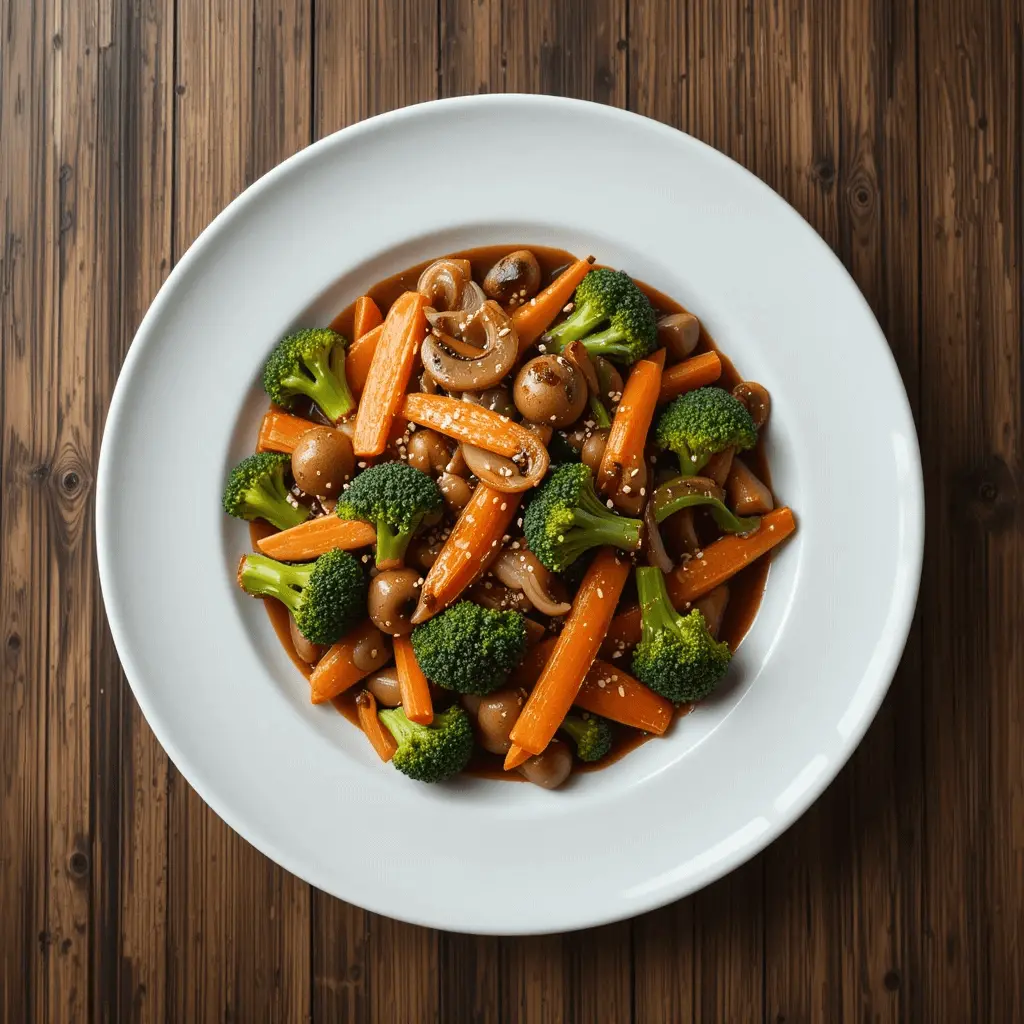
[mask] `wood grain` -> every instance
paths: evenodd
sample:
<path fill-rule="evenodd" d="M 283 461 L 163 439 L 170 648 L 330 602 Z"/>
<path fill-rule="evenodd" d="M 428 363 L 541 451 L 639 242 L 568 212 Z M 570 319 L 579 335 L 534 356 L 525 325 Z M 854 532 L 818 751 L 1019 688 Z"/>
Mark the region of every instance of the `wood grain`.
<path fill-rule="evenodd" d="M 118 1020 L 515 1021 L 1010 1021 L 1024 1019 L 1024 643 L 1016 621 L 1024 604 L 1022 361 L 1024 354 L 1024 13 L 1018 0 L 597 0 L 584 4 L 504 0 L 56 0 L 42 5 L 0 0 L 0 1021 Z M 929 538 L 919 616 L 891 692 L 853 760 L 808 815 L 759 858 L 696 896 L 633 921 L 564 936 L 496 939 L 440 933 L 382 919 L 315 891 L 274 866 L 221 824 L 169 765 L 128 691 L 107 631 L 95 575 L 92 488 L 104 415 L 118 369 L 141 317 L 170 268 L 213 215 L 260 174 L 312 140 L 371 114 L 439 96 L 504 90 L 553 92 L 628 107 L 693 133 L 756 172 L 809 219 L 848 267 L 885 330 L 917 415 L 925 467 Z"/>

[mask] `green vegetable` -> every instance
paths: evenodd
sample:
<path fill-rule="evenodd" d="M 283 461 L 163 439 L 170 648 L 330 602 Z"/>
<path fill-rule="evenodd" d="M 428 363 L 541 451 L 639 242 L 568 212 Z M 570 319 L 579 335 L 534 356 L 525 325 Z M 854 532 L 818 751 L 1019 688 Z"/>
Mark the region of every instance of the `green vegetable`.
<path fill-rule="evenodd" d="M 311 399 L 331 421 L 337 421 L 348 415 L 356 405 L 345 375 L 345 350 L 348 342 L 343 336 L 327 328 L 301 330 L 284 338 L 272 352 L 263 370 L 263 386 L 273 402 L 287 409 L 292 408 L 299 396 Z"/>
<path fill-rule="evenodd" d="M 642 639 L 634 651 L 632 666 L 634 675 L 653 691 L 677 703 L 699 701 L 710 694 L 727 670 L 731 657 L 728 645 L 713 638 L 700 611 L 695 609 L 685 616 L 679 615 L 670 602 L 662 572 L 654 567 L 642 567 L 635 571 L 642 618 Z"/>
<path fill-rule="evenodd" d="M 411 641 L 417 662 L 428 679 L 440 686 L 461 693 L 487 695 L 502 686 L 511 670 L 519 663 L 525 650 L 526 633 L 521 612 L 486 609 L 468 600 L 462 600 L 413 630 Z"/>
<path fill-rule="evenodd" d="M 574 311 L 545 335 L 546 350 L 558 352 L 571 341 L 580 340 L 592 356 L 603 356 L 629 365 L 648 354 L 657 346 L 657 330 L 655 314 L 647 297 L 625 272 L 601 268 L 588 273 L 574 292 Z"/>
<path fill-rule="evenodd" d="M 410 722 L 401 708 L 381 710 L 378 714 L 381 721 L 399 744 L 392 763 L 404 774 L 417 781 L 431 783 L 445 781 L 464 769 L 470 758 L 473 748 L 473 733 L 468 715 L 460 706 L 454 705 L 445 711 L 435 715 L 432 725 L 428 726 Z"/>
<path fill-rule="evenodd" d="M 524 531 L 529 548 L 546 567 L 554 571 L 561 571 L 587 550 L 601 545 L 610 545 L 626 551 L 636 550 L 640 543 L 642 524 L 640 520 L 617 515 L 600 502 L 595 493 L 590 469 L 582 463 L 572 463 L 560 466 L 538 490 L 527 508 L 524 518 Z"/>
<path fill-rule="evenodd" d="M 587 713 L 578 716 L 569 714 L 559 728 L 568 735 L 576 746 L 576 755 L 582 762 L 593 762 L 599 760 L 610 751 L 612 743 L 612 731 L 608 722 L 599 716 Z"/>
<path fill-rule="evenodd" d="M 757 441 L 757 432 L 753 421 L 745 405 L 727 391 L 716 387 L 704 387 L 678 397 L 665 408 L 656 424 L 655 441 L 660 448 L 673 451 L 679 457 L 682 476 L 693 476 L 703 468 L 712 456 L 732 446 L 739 452 L 753 448 Z"/>
<path fill-rule="evenodd" d="M 296 507 L 290 503 L 286 474 L 290 467 L 290 455 L 273 452 L 259 452 L 245 458 L 230 471 L 223 495 L 223 509 L 230 515 L 247 520 L 261 518 L 282 530 L 298 525 L 309 517 L 309 509 L 303 506 Z"/>
<path fill-rule="evenodd" d="M 682 476 L 666 482 L 657 488 L 651 498 L 655 519 L 659 524 L 676 512 L 688 507 L 706 506 L 720 529 L 727 533 L 750 533 L 760 528 L 759 516 L 738 517 L 712 492 L 721 490 L 711 481 L 703 478 Z M 708 485 L 706 491 L 699 488 L 702 483 Z"/>
<path fill-rule="evenodd" d="M 426 516 L 441 511 L 444 498 L 436 483 L 426 474 L 403 462 L 388 462 L 369 468 L 357 475 L 338 501 L 336 512 L 341 519 L 356 519 L 371 523 L 377 530 L 376 562 L 378 566 L 402 561 L 411 538 Z"/>
<path fill-rule="evenodd" d="M 301 633 L 313 644 L 332 645 L 366 614 L 366 584 L 360 564 L 354 556 L 339 549 L 332 549 L 310 563 L 288 564 L 257 554 L 248 554 L 242 558 L 238 572 L 238 582 L 247 593 L 255 597 L 273 597 L 281 601 L 291 612 Z"/>

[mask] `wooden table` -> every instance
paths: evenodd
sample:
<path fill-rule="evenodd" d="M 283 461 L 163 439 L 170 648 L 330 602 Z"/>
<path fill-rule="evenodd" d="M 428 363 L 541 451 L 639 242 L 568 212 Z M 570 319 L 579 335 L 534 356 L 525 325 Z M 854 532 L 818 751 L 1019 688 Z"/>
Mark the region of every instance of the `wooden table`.
<path fill-rule="evenodd" d="M 0 313 L 2 317 L 2 554 L 0 574 L 0 1014 L 3 1021 L 526 1021 L 1007 1022 L 1024 1014 L 1024 442 L 1021 371 L 1024 288 L 1024 14 L 1018 0 L 580 0 L 295 0 L 0 0 Z M 439 96 L 503 90 L 569 94 L 627 107 L 685 129 L 741 161 L 789 200 L 827 240 L 855 277 L 886 331 L 916 412 L 925 463 L 929 537 L 920 609 L 907 653 L 884 707 L 852 762 L 812 810 L 758 859 L 700 894 L 637 920 L 578 934 L 508 941 L 444 934 L 394 923 L 328 897 L 280 870 L 228 830 L 177 775 L 134 704 L 106 630 L 94 564 L 92 490 L 104 413 L 122 359 L 143 313 L 175 261 L 209 220 L 248 183 L 312 140 L 379 111 Z M 552 154 L 578 174 L 601 153 Z M 466 153 L 468 175 L 494 156 Z"/>

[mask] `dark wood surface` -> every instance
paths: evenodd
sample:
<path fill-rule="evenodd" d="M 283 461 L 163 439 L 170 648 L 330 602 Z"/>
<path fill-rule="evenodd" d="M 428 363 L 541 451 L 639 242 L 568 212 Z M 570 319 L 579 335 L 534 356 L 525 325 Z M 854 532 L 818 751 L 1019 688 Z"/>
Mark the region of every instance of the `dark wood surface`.
<path fill-rule="evenodd" d="M 1016 0 L 294 0 L 0 0 L 0 525 L 0 1021 L 530 1021 L 1001 1022 L 1024 1019 L 1024 443 L 1021 370 L 1024 291 L 1024 8 Z M 756 860 L 698 895 L 632 921 L 577 934 L 529 939 L 478 938 L 427 931 L 374 916 L 313 890 L 257 854 L 210 812 L 168 762 L 133 701 L 107 632 L 95 573 L 92 492 L 103 418 L 118 369 L 144 311 L 175 261 L 216 212 L 256 177 L 312 140 L 376 112 L 439 96 L 507 90 L 566 94 L 631 108 L 693 133 L 747 165 L 801 211 L 850 269 L 885 329 L 914 406 L 924 457 L 929 534 L 920 606 L 908 650 L 884 707 L 850 764 L 809 813 Z M 570 155 L 582 169 L 598 153 Z"/>

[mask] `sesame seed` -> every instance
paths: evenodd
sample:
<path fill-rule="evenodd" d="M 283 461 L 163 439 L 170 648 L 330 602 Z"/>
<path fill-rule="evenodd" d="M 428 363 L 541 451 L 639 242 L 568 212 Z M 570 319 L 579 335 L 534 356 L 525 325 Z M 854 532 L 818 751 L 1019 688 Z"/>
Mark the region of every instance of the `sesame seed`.
<path fill-rule="evenodd" d="M 620 684 L 618 687 L 618 692 L 620 696 L 621 697 L 625 697 L 625 690 L 624 686 Z"/>
<path fill-rule="evenodd" d="M 597 590 L 597 594 L 600 599 L 604 599 L 604 593 L 602 588 L 598 587 Z"/>
<path fill-rule="evenodd" d="M 607 499 L 606 504 L 609 509 L 613 508 L 614 507 L 614 503 L 612 499 Z"/>

